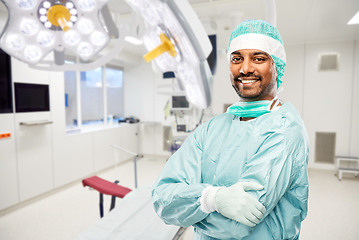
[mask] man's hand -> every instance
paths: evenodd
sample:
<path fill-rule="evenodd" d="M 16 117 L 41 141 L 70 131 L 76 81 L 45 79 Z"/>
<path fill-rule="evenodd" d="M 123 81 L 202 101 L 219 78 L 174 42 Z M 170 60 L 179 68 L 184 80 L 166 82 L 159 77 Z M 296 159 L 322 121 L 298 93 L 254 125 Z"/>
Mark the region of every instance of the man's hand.
<path fill-rule="evenodd" d="M 266 211 L 265 207 L 257 200 L 245 191 L 254 190 L 261 190 L 264 188 L 260 184 L 247 182 L 239 182 L 229 187 L 224 187 L 220 188 L 215 196 L 215 203 L 217 210 L 221 214 L 226 217 L 234 220 L 238 222 L 252 227 L 258 224 L 263 215 Z"/>

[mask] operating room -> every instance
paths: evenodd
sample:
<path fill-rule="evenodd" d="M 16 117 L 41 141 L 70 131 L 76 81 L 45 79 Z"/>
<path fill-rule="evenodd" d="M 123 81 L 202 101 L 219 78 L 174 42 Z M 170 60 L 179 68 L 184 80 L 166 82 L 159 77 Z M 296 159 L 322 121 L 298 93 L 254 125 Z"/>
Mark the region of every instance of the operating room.
<path fill-rule="evenodd" d="M 194 228 L 166 225 L 156 214 L 151 201 L 151 189 L 167 162 L 199 126 L 222 114 L 239 99 L 231 84 L 228 59 L 228 42 L 232 31 L 245 19 L 258 19 L 267 21 L 278 28 L 284 43 L 286 58 L 286 66 L 281 85 L 278 89 L 278 97 L 282 103 L 289 102 L 294 106 L 303 120 L 309 138 L 309 155 L 308 168 L 309 192 L 307 217 L 302 221 L 299 240 L 359 239 L 359 86 L 359 0 L 171 0 L 60 0 L 0 0 L 0 62 L 0 234 L 0 240 L 45 239 L 164 239 L 192 239 Z M 61 32 L 81 24 L 87 17 L 98 36 L 91 38 L 91 54 L 85 52 L 82 56 L 70 42 L 75 37 L 59 38 L 60 34 L 45 35 L 49 32 Z M 23 53 L 8 46 L 8 40 L 18 30 L 20 38 L 12 46 L 23 43 L 34 25 L 38 26 L 36 32 L 43 33 L 43 41 L 51 39 L 53 45 L 37 44 L 44 55 L 33 61 Z M 122 191 L 130 191 L 117 199 L 113 209 L 108 211 L 114 198 L 105 193 L 99 199 L 99 190 L 90 185 L 95 176 L 99 183 L 120 186 Z M 56 24 L 40 18 L 51 16 L 51 10 L 68 12 L 68 22 Z M 90 36 L 84 24 L 79 30 L 83 40 Z M 32 22 L 29 27 L 22 28 L 21 18 Z M 176 27 L 179 37 L 170 34 L 171 24 Z M 151 26 L 151 21 L 161 22 L 162 28 Z M 99 204 L 103 200 L 103 217 L 100 217 Z M 164 17 L 160 18 L 156 8 L 160 8 Z M 183 81 L 191 74 L 193 82 Z M 160 53 L 151 50 L 163 47 Z M 95 8 L 90 10 L 80 10 L 84 7 Z M 96 45 L 95 39 L 103 43 Z M 76 14 L 67 9 L 77 10 Z"/>

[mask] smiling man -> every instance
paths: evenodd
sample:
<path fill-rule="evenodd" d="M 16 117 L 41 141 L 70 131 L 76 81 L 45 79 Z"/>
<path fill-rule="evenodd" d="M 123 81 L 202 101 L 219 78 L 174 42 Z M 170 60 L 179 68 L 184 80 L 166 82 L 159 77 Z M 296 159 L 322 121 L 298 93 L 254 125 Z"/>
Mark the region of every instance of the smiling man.
<path fill-rule="evenodd" d="M 301 224 L 307 213 L 308 185 L 307 168 L 309 151 L 308 138 L 303 121 L 291 103 L 282 103 L 277 96 L 277 90 L 281 84 L 286 64 L 284 46 L 278 31 L 275 27 L 266 22 L 258 20 L 250 20 L 242 23 L 233 31 L 229 41 L 228 56 L 231 84 L 239 96 L 239 101 L 228 108 L 227 112 L 214 118 L 198 127 L 185 143 L 168 161 L 153 188 L 152 199 L 156 212 L 166 223 L 185 227 L 193 225 L 195 230 L 194 239 L 212 240 L 219 239 L 299 239 Z"/>

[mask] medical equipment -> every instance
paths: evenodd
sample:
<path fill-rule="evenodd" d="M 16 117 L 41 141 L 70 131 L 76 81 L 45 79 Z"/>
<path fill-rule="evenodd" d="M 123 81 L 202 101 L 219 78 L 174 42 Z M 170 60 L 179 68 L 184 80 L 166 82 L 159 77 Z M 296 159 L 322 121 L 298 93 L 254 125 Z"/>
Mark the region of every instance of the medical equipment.
<path fill-rule="evenodd" d="M 257 49 L 265 52 L 269 54 L 272 58 L 275 63 L 277 72 L 277 90 L 282 83 L 282 77 L 284 73 L 286 65 L 286 56 L 283 41 L 276 27 L 264 21 L 258 20 L 247 20 L 238 25 L 232 33 L 229 40 L 227 57 L 229 62 L 232 53 L 237 50 L 246 49 Z"/>
<path fill-rule="evenodd" d="M 170 110 L 175 111 L 188 110 L 192 109 L 191 104 L 187 101 L 185 96 L 172 96 L 170 102 Z"/>
<path fill-rule="evenodd" d="M 107 5 L 108 0 L 5 0 L 1 0 L 7 8 L 9 13 L 8 19 L 0 40 L 0 47 L 10 55 L 24 62 L 29 64 L 30 67 L 42 70 L 66 71 L 88 71 L 104 64 L 110 60 L 120 52 L 123 45 L 124 37 L 127 31 L 127 27 L 122 28 L 120 38 L 117 28 L 114 23 Z M 113 51 L 90 64 L 65 64 L 65 51 L 68 51 L 80 57 L 82 61 L 87 61 L 100 52 L 109 42 L 111 38 L 118 38 L 118 41 Z M 50 52 L 54 52 L 54 59 L 50 60 L 46 57 Z M 100 12 L 105 24 L 105 28 L 100 21 Z"/>
<path fill-rule="evenodd" d="M 148 61 L 153 60 L 155 65 L 163 72 L 174 71 L 177 77 L 181 83 L 180 86 L 185 93 L 188 101 L 200 108 L 207 108 L 211 101 L 210 90 L 212 83 L 212 75 L 206 60 L 212 49 L 211 44 L 205 31 L 197 16 L 190 5 L 186 0 L 125 0 L 134 10 L 144 18 L 147 26 L 147 30 L 143 38 L 143 41 L 146 47 L 150 52 L 144 57 Z"/>
<path fill-rule="evenodd" d="M 336 156 L 336 176 L 338 172 L 338 178 L 341 182 L 342 178 L 342 172 L 346 172 L 355 173 L 355 177 L 357 177 L 359 172 L 359 158 L 357 157 L 350 157 L 340 156 Z M 340 162 L 344 162 L 342 161 L 351 162 L 356 162 L 356 168 L 348 168 L 350 167 L 345 168 L 340 165 Z"/>

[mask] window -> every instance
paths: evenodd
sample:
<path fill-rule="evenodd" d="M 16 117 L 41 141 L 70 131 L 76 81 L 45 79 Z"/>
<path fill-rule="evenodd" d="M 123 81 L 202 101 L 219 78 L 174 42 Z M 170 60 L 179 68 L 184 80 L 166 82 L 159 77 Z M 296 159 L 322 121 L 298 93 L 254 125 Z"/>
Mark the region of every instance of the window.
<path fill-rule="evenodd" d="M 86 72 L 81 72 L 80 77 L 81 75 L 81 105 L 82 121 L 82 125 L 103 124 L 104 116 L 104 110 L 103 91 L 102 87 L 103 77 L 103 68 L 101 67 L 94 70 Z"/>
<path fill-rule="evenodd" d="M 66 127 L 67 129 L 76 128 L 78 127 L 78 110 L 77 89 L 77 73 L 72 71 L 66 71 L 65 73 L 64 71 L 65 92 L 65 107 L 66 123 Z M 69 60 L 65 62 L 68 63 L 73 63 L 74 61 Z"/>
<path fill-rule="evenodd" d="M 66 117 L 66 128 L 69 132 L 72 128 L 77 130 L 95 125 L 102 125 L 113 124 L 113 122 L 118 122 L 118 118 L 123 118 L 124 114 L 124 105 L 123 68 L 115 65 L 107 65 L 91 71 L 83 72 L 64 72 L 65 84 L 65 95 Z M 74 62 L 74 59 L 67 58 L 68 63 Z"/>
<path fill-rule="evenodd" d="M 112 119 L 117 122 L 119 118 L 123 118 L 124 116 L 124 98 L 123 75 L 123 71 L 121 68 L 111 65 L 107 65 L 106 68 L 106 82 L 107 104 L 107 113 L 109 117 L 109 122 Z"/>

